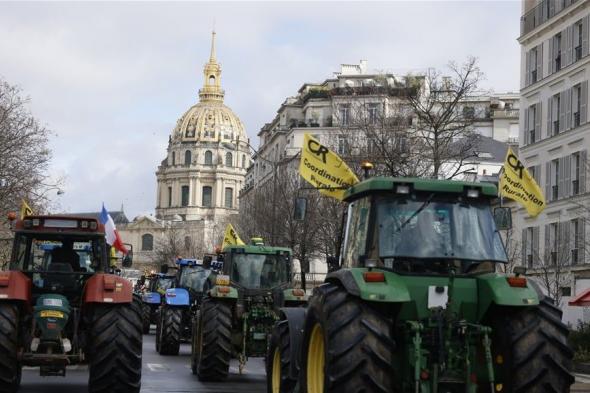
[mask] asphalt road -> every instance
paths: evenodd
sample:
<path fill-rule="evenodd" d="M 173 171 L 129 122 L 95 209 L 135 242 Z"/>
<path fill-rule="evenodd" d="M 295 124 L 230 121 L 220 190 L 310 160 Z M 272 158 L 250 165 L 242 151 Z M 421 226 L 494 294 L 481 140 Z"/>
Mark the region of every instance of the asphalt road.
<path fill-rule="evenodd" d="M 186 392 L 221 393 L 239 392 L 246 393 L 259 393 L 266 392 L 266 378 L 263 359 L 250 359 L 242 375 L 239 375 L 236 361 L 232 361 L 229 379 L 222 383 L 201 383 L 192 373 L 190 369 L 190 345 L 186 344 L 181 345 L 180 356 L 161 356 L 155 352 L 154 335 L 150 335 L 144 335 L 142 382 L 141 393 L 182 393 Z M 86 366 L 68 368 L 66 377 L 40 377 L 38 369 L 24 369 L 20 393 L 87 393 L 88 371 Z"/>

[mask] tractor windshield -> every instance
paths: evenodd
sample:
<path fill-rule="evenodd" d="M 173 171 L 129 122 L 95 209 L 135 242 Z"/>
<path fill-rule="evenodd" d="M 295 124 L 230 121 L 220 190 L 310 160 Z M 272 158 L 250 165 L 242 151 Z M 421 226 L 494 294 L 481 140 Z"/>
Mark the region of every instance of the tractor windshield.
<path fill-rule="evenodd" d="M 273 288 L 289 281 L 289 259 L 283 255 L 271 254 L 232 254 L 231 280 L 246 288 L 252 289 Z"/>
<path fill-rule="evenodd" d="M 421 259 L 449 259 L 479 262 L 483 261 L 506 262 L 507 257 L 488 204 L 471 201 L 462 204 L 456 200 L 444 200 L 428 198 L 404 199 L 384 197 L 377 199 L 376 219 L 378 227 L 379 255 L 382 259 L 403 257 Z"/>
<path fill-rule="evenodd" d="M 158 292 L 162 294 L 164 294 L 166 290 L 172 288 L 173 286 L 174 281 L 174 277 L 160 277 L 155 281 L 154 286 L 152 292 Z"/>
<path fill-rule="evenodd" d="M 180 277 L 179 286 L 183 288 L 189 288 L 197 292 L 202 292 L 205 282 L 212 271 L 199 266 L 194 267 L 185 267 L 182 272 Z"/>

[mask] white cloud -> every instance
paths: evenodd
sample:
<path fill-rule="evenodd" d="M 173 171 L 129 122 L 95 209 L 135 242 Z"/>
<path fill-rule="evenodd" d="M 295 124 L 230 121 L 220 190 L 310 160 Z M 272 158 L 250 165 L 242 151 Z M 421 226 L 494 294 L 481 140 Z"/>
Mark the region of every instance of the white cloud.
<path fill-rule="evenodd" d="M 51 143 L 54 153 L 53 170 L 55 175 L 67 175 L 66 193 L 60 197 L 62 206 L 70 211 L 97 210 L 103 201 L 114 211 L 123 202 L 130 216 L 153 209 L 155 204 L 155 170 L 164 156 L 169 134 L 177 118 L 197 100 L 198 90 L 202 83 L 202 67 L 209 55 L 210 32 L 214 19 L 218 36 L 218 57 L 222 65 L 226 102 L 244 122 L 254 145 L 260 127 L 273 118 L 279 106 L 287 96 L 294 94 L 303 82 L 324 80 L 342 64 L 367 59 L 371 68 L 397 72 L 443 66 L 450 60 L 460 61 L 471 55 L 478 56 L 487 79 L 483 87 L 501 91 L 518 89 L 519 48 L 517 42 L 520 2 L 311 2 L 135 3 L 0 3 L 0 75 L 10 82 L 21 86 L 31 98 L 33 113 L 59 135 Z"/>

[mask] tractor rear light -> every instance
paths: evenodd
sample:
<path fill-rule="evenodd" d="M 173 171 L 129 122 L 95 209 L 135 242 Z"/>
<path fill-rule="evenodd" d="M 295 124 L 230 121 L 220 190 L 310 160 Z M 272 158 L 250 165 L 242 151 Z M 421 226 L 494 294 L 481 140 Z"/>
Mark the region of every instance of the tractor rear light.
<path fill-rule="evenodd" d="M 298 297 L 302 297 L 306 294 L 305 293 L 302 289 L 293 289 L 292 292 L 293 295 Z"/>
<path fill-rule="evenodd" d="M 38 219 L 33 219 L 32 222 L 32 226 L 39 226 L 40 224 L 40 220 Z"/>
<path fill-rule="evenodd" d="M 422 370 L 420 373 L 420 379 L 424 381 L 428 380 L 429 378 L 429 372 L 426 370 Z"/>
<path fill-rule="evenodd" d="M 93 222 L 90 222 L 90 229 L 92 230 L 96 230 L 97 228 L 97 223 L 95 221 L 91 221 Z"/>
<path fill-rule="evenodd" d="M 86 229 L 88 228 L 89 224 L 89 222 L 87 221 L 81 221 L 80 224 L 81 228 Z"/>
<path fill-rule="evenodd" d="M 524 277 L 507 277 L 508 284 L 512 287 L 525 288 L 527 287 L 527 279 Z"/>
<path fill-rule="evenodd" d="M 479 190 L 477 189 L 468 189 L 467 192 L 467 197 L 472 198 L 478 198 L 479 196 Z"/>
<path fill-rule="evenodd" d="M 104 289 L 108 291 L 114 291 L 116 287 L 116 283 L 114 278 L 112 277 L 105 276 L 104 281 Z"/>
<path fill-rule="evenodd" d="M 396 189 L 396 193 L 401 194 L 408 194 L 410 193 L 410 189 L 409 185 L 397 185 Z"/>
<path fill-rule="evenodd" d="M 28 219 L 26 220 L 24 220 L 23 223 L 24 228 L 32 228 L 33 225 L 32 220 Z"/>
<path fill-rule="evenodd" d="M 219 293 L 223 293 L 225 294 L 230 293 L 230 287 L 224 286 L 219 286 L 217 290 L 218 290 Z"/>
<path fill-rule="evenodd" d="M 363 273 L 363 277 L 365 282 L 385 282 L 385 278 L 384 273 L 380 272 L 372 271 L 368 271 Z"/>
<path fill-rule="evenodd" d="M 5 273 L 4 274 L 0 274 L 0 287 L 6 287 L 9 285 L 10 275 Z"/>

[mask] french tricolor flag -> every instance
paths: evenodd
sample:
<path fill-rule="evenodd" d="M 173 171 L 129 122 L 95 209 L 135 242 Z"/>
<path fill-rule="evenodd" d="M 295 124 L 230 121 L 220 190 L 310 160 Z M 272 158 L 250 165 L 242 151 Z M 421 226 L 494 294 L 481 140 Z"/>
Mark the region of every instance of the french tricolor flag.
<path fill-rule="evenodd" d="M 99 218 L 101 223 L 105 226 L 105 232 L 106 242 L 117 250 L 125 254 L 129 253 L 124 245 L 119 234 L 116 229 L 115 223 L 103 204 L 101 213 Z"/>

